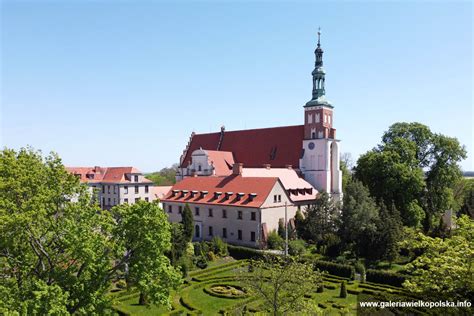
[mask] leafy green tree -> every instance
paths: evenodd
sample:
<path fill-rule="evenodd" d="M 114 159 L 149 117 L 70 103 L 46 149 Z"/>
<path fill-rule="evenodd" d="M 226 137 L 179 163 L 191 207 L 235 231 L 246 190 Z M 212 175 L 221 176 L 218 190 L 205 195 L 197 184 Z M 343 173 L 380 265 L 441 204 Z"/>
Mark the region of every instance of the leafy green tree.
<path fill-rule="evenodd" d="M 271 259 L 255 261 L 252 265 L 252 272 L 248 273 L 244 273 L 240 276 L 240 280 L 250 292 L 261 300 L 266 308 L 274 315 L 282 315 L 289 312 L 294 313 L 298 312 L 303 314 L 306 312 L 311 313 L 315 311 L 314 306 L 310 307 L 304 295 L 314 291 L 322 284 L 322 275 L 317 271 L 313 271 L 313 266 L 309 263 L 301 263 L 294 260 L 285 260 L 277 257 Z"/>
<path fill-rule="evenodd" d="M 170 167 L 167 167 L 160 170 L 160 171 L 148 174 L 145 175 L 147 179 L 153 181 L 155 185 L 162 186 L 167 186 L 172 185 L 176 183 L 176 175 L 178 168 L 178 164 L 174 164 Z"/>
<path fill-rule="evenodd" d="M 302 239 L 316 243 L 319 248 L 327 246 L 327 236 L 334 234 L 338 231 L 340 224 L 340 204 L 334 200 L 326 193 L 322 192 L 314 204 L 309 206 L 305 211 L 303 224 L 305 235 Z"/>
<path fill-rule="evenodd" d="M 393 201 L 400 212 L 405 225 L 415 227 L 423 223 L 425 231 L 430 231 L 442 213 L 454 205 L 453 188 L 461 176 L 459 162 L 466 157 L 466 151 L 459 143 L 457 139 L 434 133 L 425 125 L 418 123 L 395 123 L 384 134 L 380 145 L 359 158 L 355 172 L 356 177 L 369 187 L 371 193 L 375 198 L 383 200 L 385 204 L 390 205 Z M 413 207 L 414 203 L 422 207 L 424 211 L 423 219 L 420 213 L 420 208 Z"/>
<path fill-rule="evenodd" d="M 171 240 L 172 246 L 169 255 L 172 265 L 177 267 L 184 257 L 185 257 L 189 242 L 186 238 L 183 227 L 182 223 L 171 223 Z"/>
<path fill-rule="evenodd" d="M 295 225 L 296 233 L 298 238 L 306 238 L 305 225 L 304 217 L 301 211 L 298 209 L 295 215 L 294 221 Z"/>
<path fill-rule="evenodd" d="M 399 212 L 393 204 L 390 211 L 383 203 L 380 208 L 380 218 L 378 230 L 378 237 L 376 243 L 378 243 L 381 250 L 381 258 L 389 261 L 390 265 L 398 258 L 400 250 L 400 243 L 402 236 L 402 231 L 403 227 Z"/>
<path fill-rule="evenodd" d="M 91 195 L 87 187 L 80 184 L 78 179 L 66 171 L 58 156 L 53 154 L 43 158 L 41 153 L 29 148 L 18 151 L 5 149 L 0 152 L 0 250 L 0 314 L 18 313 L 32 315 L 55 314 L 104 314 L 110 306 L 110 297 L 106 295 L 113 281 L 120 277 L 129 266 L 131 276 L 138 282 L 143 292 L 149 294 L 152 302 L 168 302 L 166 287 L 175 286 L 170 282 L 156 285 L 159 281 L 146 277 L 156 275 L 155 271 L 161 270 L 172 275 L 174 273 L 158 250 L 161 246 L 165 251 L 169 245 L 169 228 L 166 216 L 155 204 L 147 212 L 138 210 L 139 214 L 146 215 L 151 221 L 143 221 L 131 212 L 124 212 L 118 223 L 108 211 L 103 211 L 91 202 Z M 146 238 L 132 239 L 133 234 L 139 235 Z M 143 265 L 150 267 L 149 271 L 142 270 Z"/>
<path fill-rule="evenodd" d="M 457 220 L 457 228 L 453 232 L 453 237 L 443 239 L 428 237 L 421 233 L 411 230 L 407 232 L 407 236 L 401 244 L 401 246 L 421 255 L 407 265 L 407 269 L 411 276 L 403 285 L 407 289 L 412 292 L 424 294 L 431 299 L 436 298 L 454 300 L 458 299 L 462 300 L 474 297 L 474 222 L 464 215 Z"/>
<path fill-rule="evenodd" d="M 140 290 L 140 304 L 144 305 L 150 303 L 170 306 L 170 290 L 176 288 L 181 282 L 181 274 L 173 268 L 165 254 L 171 247 L 171 241 L 170 224 L 167 219 L 167 215 L 159 207 L 157 203 L 150 203 L 142 201 L 132 204 L 124 204 L 114 207 L 112 211 L 117 223 L 114 230 L 114 240 L 119 245 L 120 253 L 124 254 L 121 261 L 127 262 L 128 270 L 126 277 L 134 285 Z"/>
<path fill-rule="evenodd" d="M 194 220 L 192 212 L 188 204 L 186 203 L 182 213 L 182 220 L 181 222 L 183 226 L 183 231 L 184 237 L 186 241 L 191 242 L 194 235 Z"/>
<path fill-rule="evenodd" d="M 377 237 L 378 224 L 380 220 L 379 215 L 379 209 L 375 201 L 370 195 L 369 190 L 359 181 L 355 180 L 349 182 L 346 186 L 344 193 L 344 202 L 342 207 L 341 228 L 339 233 L 345 245 L 358 256 L 366 256 L 373 251 L 372 247 L 374 241 Z"/>
<path fill-rule="evenodd" d="M 278 235 L 283 238 L 285 238 L 285 228 L 284 221 L 283 219 L 279 219 L 278 226 Z"/>

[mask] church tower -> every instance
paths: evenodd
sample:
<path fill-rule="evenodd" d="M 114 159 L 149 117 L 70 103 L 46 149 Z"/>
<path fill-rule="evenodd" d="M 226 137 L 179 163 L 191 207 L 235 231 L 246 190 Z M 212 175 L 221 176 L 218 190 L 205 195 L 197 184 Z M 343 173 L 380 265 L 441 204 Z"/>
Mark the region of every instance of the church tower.
<path fill-rule="evenodd" d="M 312 95 L 312 99 L 305 104 L 304 109 L 304 135 L 302 156 L 300 160 L 300 168 L 306 180 L 311 183 L 314 187 L 320 191 L 324 191 L 339 199 L 342 198 L 342 174 L 340 170 L 340 147 L 339 140 L 336 139 L 336 130 L 333 126 L 333 110 L 334 108 L 325 96 L 325 72 L 323 68 L 323 49 L 321 48 L 320 39 L 321 32 L 318 30 L 318 40 L 317 47 L 315 51 L 315 67 L 312 73 L 313 84 Z"/>

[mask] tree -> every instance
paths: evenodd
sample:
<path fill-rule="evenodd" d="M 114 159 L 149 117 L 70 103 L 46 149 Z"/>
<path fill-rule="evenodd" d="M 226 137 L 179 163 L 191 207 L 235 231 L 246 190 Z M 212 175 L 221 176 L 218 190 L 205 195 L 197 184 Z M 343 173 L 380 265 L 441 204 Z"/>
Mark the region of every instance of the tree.
<path fill-rule="evenodd" d="M 137 267 L 134 260 L 138 258 L 151 268 L 151 277 L 156 269 L 174 273 L 156 247 L 169 248 L 169 226 L 165 214 L 154 203 L 151 210 L 138 212 L 150 220 L 142 220 L 131 212 L 123 212 L 120 225 L 108 211 L 103 211 L 91 202 L 91 195 L 86 186 L 80 184 L 77 178 L 66 171 L 57 155 L 51 154 L 44 158 L 41 153 L 28 148 L 17 151 L 6 149 L 0 152 L 0 250 L 0 313 L 45 314 L 64 314 L 68 313 L 89 314 L 102 314 L 110 307 L 110 297 L 106 295 L 114 281 L 125 272 L 127 264 L 132 270 L 131 275 L 140 282 L 143 291 L 149 293 L 152 302 L 167 302 L 167 287 L 175 286 L 173 282 L 163 283 L 157 288 L 156 281 L 146 277 L 150 272 Z M 144 251 L 149 245 L 151 239 L 156 241 L 155 249 Z M 136 235 L 148 238 L 133 239 L 132 229 Z"/>
<path fill-rule="evenodd" d="M 453 233 L 452 237 L 443 239 L 428 237 L 421 233 L 411 230 L 407 230 L 407 236 L 401 244 L 404 247 L 410 250 L 421 254 L 407 265 L 407 269 L 411 276 L 403 285 L 407 289 L 412 292 L 424 294 L 431 299 L 435 298 L 453 300 L 462 300 L 474 297 L 474 222 L 464 215 L 457 220 L 457 228 Z"/>
<path fill-rule="evenodd" d="M 382 255 L 381 259 L 389 261 L 390 265 L 398 258 L 400 250 L 400 245 L 399 243 L 402 237 L 402 223 L 399 212 L 393 203 L 390 212 L 388 209 L 383 203 L 380 208 L 380 218 L 378 231 L 379 238 L 377 239 L 379 244 L 378 248 L 382 250 Z"/>
<path fill-rule="evenodd" d="M 382 143 L 359 158 L 355 171 L 355 176 L 369 187 L 371 193 L 375 198 L 383 200 L 385 204 L 390 205 L 393 201 L 400 212 L 405 225 L 415 227 L 423 223 L 425 231 L 430 231 L 442 213 L 453 206 L 453 188 L 461 176 L 459 162 L 466 157 L 466 151 L 459 143 L 457 139 L 434 133 L 425 125 L 418 123 L 394 123 L 382 137 Z M 413 202 L 423 208 L 424 214 L 422 221 L 420 219 L 419 208 L 413 207 Z"/>
<path fill-rule="evenodd" d="M 274 230 L 270 232 L 267 238 L 267 244 L 269 249 L 275 249 L 280 250 L 284 248 L 285 242 L 283 238 Z"/>
<path fill-rule="evenodd" d="M 316 243 L 319 248 L 323 247 L 327 245 L 328 236 L 336 233 L 339 227 L 340 221 L 340 206 L 338 202 L 334 200 L 326 193 L 322 192 L 314 204 L 309 206 L 305 211 L 303 224 L 305 235 L 302 239 L 310 240 Z"/>
<path fill-rule="evenodd" d="M 354 180 L 347 183 L 344 193 L 344 202 L 342 207 L 341 228 L 339 233 L 345 245 L 357 255 L 364 257 L 373 252 L 372 245 L 376 238 L 379 220 L 379 210 L 375 201 L 370 195 L 368 188 L 363 185 L 360 181 Z"/>
<path fill-rule="evenodd" d="M 171 167 L 167 167 L 160 170 L 161 171 L 151 173 L 146 175 L 146 178 L 154 182 L 155 185 L 161 186 L 165 186 L 172 185 L 176 183 L 176 175 L 179 165 L 174 163 Z"/>
<path fill-rule="evenodd" d="M 183 231 L 184 237 L 186 241 L 191 242 L 194 235 L 194 221 L 193 217 L 192 212 L 188 204 L 186 203 L 182 213 L 182 220 L 181 222 L 183 226 Z"/>
<path fill-rule="evenodd" d="M 170 306 L 170 290 L 176 288 L 181 282 L 181 274 L 173 268 L 165 254 L 171 247 L 171 241 L 170 224 L 167 219 L 167 215 L 159 207 L 157 203 L 150 203 L 142 201 L 133 204 L 124 204 L 114 207 L 112 212 L 117 224 L 114 231 L 114 238 L 119 247 L 119 252 L 124 254 L 121 261 L 127 261 L 128 269 L 126 276 L 127 280 L 132 282 L 140 291 L 140 304 L 144 305 L 150 303 Z"/>
<path fill-rule="evenodd" d="M 296 233 L 298 238 L 305 238 L 306 235 L 304 223 L 304 217 L 301 211 L 298 209 L 295 215 L 294 221 L 295 225 Z"/>
<path fill-rule="evenodd" d="M 343 192 L 344 192 L 347 185 L 352 179 L 352 175 L 353 161 L 352 157 L 350 153 L 347 152 L 342 154 L 341 153 L 340 168 L 342 172 L 342 186 Z"/>
<path fill-rule="evenodd" d="M 346 298 L 347 296 L 346 282 L 344 281 L 342 282 L 341 283 L 340 289 L 340 293 L 339 297 L 342 298 Z"/>
<path fill-rule="evenodd" d="M 243 273 L 240 277 L 241 282 L 245 285 L 246 289 L 263 301 L 264 306 L 274 315 L 280 315 L 289 312 L 314 312 L 307 310 L 308 305 L 303 295 L 315 291 L 322 282 L 322 277 L 319 271 L 313 271 L 313 266 L 309 263 L 302 263 L 289 259 L 285 260 L 281 258 L 277 257 L 271 259 L 261 260 L 253 262 L 252 267 L 253 272 L 249 273 Z"/>

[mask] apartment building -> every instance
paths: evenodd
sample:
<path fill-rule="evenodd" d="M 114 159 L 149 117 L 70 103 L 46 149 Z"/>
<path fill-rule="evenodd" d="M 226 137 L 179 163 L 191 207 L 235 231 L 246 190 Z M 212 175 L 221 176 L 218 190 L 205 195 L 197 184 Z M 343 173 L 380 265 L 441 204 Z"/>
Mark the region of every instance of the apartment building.
<path fill-rule="evenodd" d="M 152 201 L 158 198 L 157 190 L 153 187 L 153 182 L 145 178 L 141 171 L 133 167 L 102 167 L 96 166 L 94 167 L 67 167 L 66 169 L 73 174 L 79 177 L 80 181 L 88 184 L 91 189 L 95 192 L 95 195 L 102 209 L 109 209 L 114 206 L 125 203 L 133 204 L 139 200 Z"/>

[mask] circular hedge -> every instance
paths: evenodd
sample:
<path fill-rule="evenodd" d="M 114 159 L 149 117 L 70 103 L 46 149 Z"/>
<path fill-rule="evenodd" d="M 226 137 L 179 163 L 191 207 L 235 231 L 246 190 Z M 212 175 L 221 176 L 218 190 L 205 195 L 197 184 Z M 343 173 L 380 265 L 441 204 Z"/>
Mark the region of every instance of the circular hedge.
<path fill-rule="evenodd" d="M 209 295 L 221 298 L 239 299 L 247 296 L 247 293 L 244 288 L 241 287 L 237 285 L 223 284 L 212 284 L 203 288 L 203 291 Z"/>

